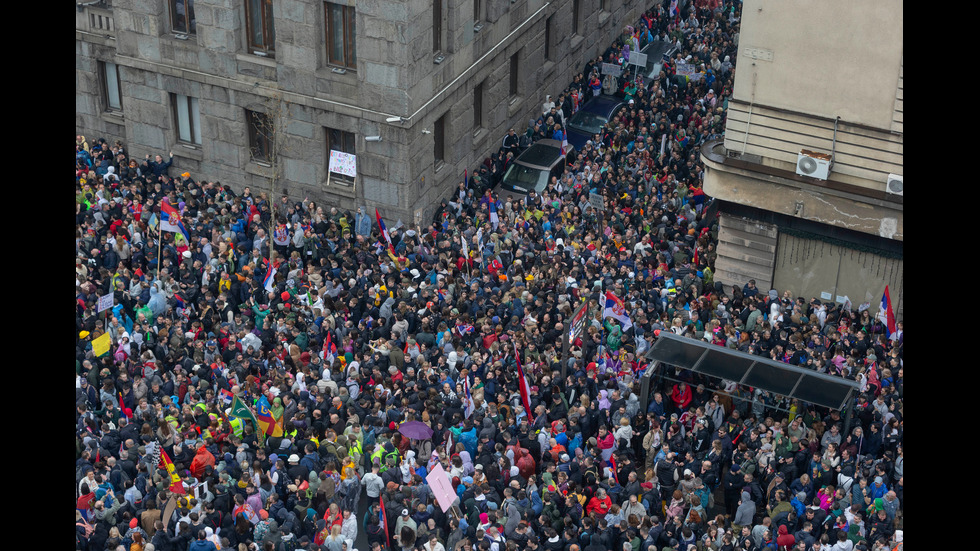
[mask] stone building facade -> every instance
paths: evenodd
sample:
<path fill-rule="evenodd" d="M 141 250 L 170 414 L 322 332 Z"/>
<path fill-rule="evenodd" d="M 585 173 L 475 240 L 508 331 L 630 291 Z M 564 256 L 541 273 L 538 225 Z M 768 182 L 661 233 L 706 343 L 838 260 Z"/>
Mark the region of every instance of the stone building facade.
<path fill-rule="evenodd" d="M 839 302 L 846 296 L 855 306 L 870 301 L 875 311 L 887 284 L 897 314 L 903 310 L 904 199 L 901 188 L 891 185 L 903 176 L 903 12 L 901 0 L 862 3 L 834 0 L 801 6 L 776 0 L 746 0 L 743 6 L 734 92 L 728 103 L 725 139 L 707 142 L 700 152 L 706 168 L 704 191 L 719 200 L 721 216 L 715 279 L 729 285 L 755 280 L 761 289 L 789 290 L 795 295 Z M 828 173 L 813 177 L 800 170 L 802 149 L 833 160 Z"/>
<path fill-rule="evenodd" d="M 271 172 L 264 143 L 254 128 L 278 104 L 289 114 L 282 128 L 281 181 L 293 201 L 308 197 L 327 206 L 379 208 L 387 219 L 429 218 L 436 203 L 461 181 L 463 173 L 497 150 L 508 128 L 524 131 L 528 120 L 537 116 L 547 93 L 557 96 L 589 59 L 595 58 L 653 2 L 639 0 L 183 0 L 106 0 L 78 5 L 76 16 L 76 128 L 85 136 L 124 140 L 132 157 L 174 152 L 173 174 L 189 171 L 195 179 L 217 180 L 234 188 L 269 189 Z M 356 154 L 356 177 L 328 174 L 329 149 Z"/>

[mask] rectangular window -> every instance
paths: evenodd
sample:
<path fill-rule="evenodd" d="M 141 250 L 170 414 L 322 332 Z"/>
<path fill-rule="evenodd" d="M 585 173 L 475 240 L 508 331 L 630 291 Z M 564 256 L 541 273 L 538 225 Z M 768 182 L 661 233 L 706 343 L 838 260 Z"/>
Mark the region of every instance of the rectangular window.
<path fill-rule="evenodd" d="M 511 96 L 518 95 L 519 87 L 519 56 L 520 52 L 518 51 L 513 54 L 510 59 L 510 83 L 509 92 Z"/>
<path fill-rule="evenodd" d="M 445 124 L 446 114 L 445 114 L 437 120 L 434 126 L 434 162 L 437 166 L 445 161 Z"/>
<path fill-rule="evenodd" d="M 259 162 L 268 162 L 271 158 L 272 130 L 271 119 L 264 113 L 250 111 L 246 111 L 246 115 L 248 130 L 250 154 L 252 160 Z"/>
<path fill-rule="evenodd" d="M 610 11 L 609 8 L 609 0 L 601 0 L 600 3 L 600 10 L 604 12 L 606 12 Z"/>
<path fill-rule="evenodd" d="M 474 103 L 474 128 L 483 128 L 483 106 L 484 86 L 484 82 L 481 82 L 475 86 L 473 99 Z"/>
<path fill-rule="evenodd" d="M 573 0 L 573 34 L 579 34 L 580 28 L 580 20 L 581 4 L 581 0 Z"/>
<path fill-rule="evenodd" d="M 109 62 L 99 62 L 99 69 L 102 88 L 102 92 L 103 106 L 106 111 L 122 111 L 122 99 L 120 78 L 117 65 Z"/>
<path fill-rule="evenodd" d="M 272 0 L 246 0 L 246 23 L 248 38 L 249 52 L 261 55 L 272 55 L 275 50 L 275 33 Z"/>
<path fill-rule="evenodd" d="M 482 13 L 482 4 L 481 0 L 473 0 L 473 16 L 474 22 L 479 22 L 483 20 Z"/>
<path fill-rule="evenodd" d="M 199 108 L 199 99 L 178 94 L 171 94 L 171 99 L 174 110 L 178 141 L 198 145 L 202 144 Z"/>
<path fill-rule="evenodd" d="M 325 128 L 327 157 L 327 167 L 329 171 L 330 155 L 331 150 L 356 155 L 355 140 L 355 134 L 353 133 L 331 128 Z M 336 182 L 350 184 L 354 181 L 353 177 L 337 172 L 332 172 L 330 176 L 331 183 Z"/>
<path fill-rule="evenodd" d="M 442 0 L 433 0 L 433 52 L 438 53 L 442 51 Z"/>
<path fill-rule="evenodd" d="M 545 59 L 549 61 L 553 61 L 554 48 L 552 42 L 552 27 L 554 14 L 546 19 L 545 30 Z"/>
<path fill-rule="evenodd" d="M 194 8 L 194 0 L 170 0 L 170 8 L 172 28 L 174 33 L 196 34 L 196 20 Z"/>
<path fill-rule="evenodd" d="M 355 8 L 330 2 L 325 2 L 327 57 L 329 64 L 351 69 L 356 69 L 355 24 Z"/>

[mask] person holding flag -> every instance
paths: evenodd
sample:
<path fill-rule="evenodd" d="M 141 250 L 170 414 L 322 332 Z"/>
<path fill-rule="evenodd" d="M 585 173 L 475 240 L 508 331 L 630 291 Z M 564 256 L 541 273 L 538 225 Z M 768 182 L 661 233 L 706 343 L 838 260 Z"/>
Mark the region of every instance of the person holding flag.
<path fill-rule="evenodd" d="M 191 242 L 191 237 L 183 223 L 180 213 L 164 198 L 160 204 L 161 214 L 160 229 L 167 232 L 176 233 L 182 236 L 187 244 Z"/>
<path fill-rule="evenodd" d="M 892 334 L 896 334 L 896 321 L 891 302 L 888 285 L 886 285 L 881 301 L 879 310 L 877 315 L 877 319 L 882 322 L 885 329 L 885 334 L 887 338 L 891 338 Z"/>
<path fill-rule="evenodd" d="M 530 391 L 527 380 L 525 376 L 523 368 L 520 361 L 518 350 L 515 348 L 514 353 L 515 361 L 518 374 L 518 381 L 522 404 L 528 419 L 528 424 L 534 424 L 534 419 L 530 405 Z"/>

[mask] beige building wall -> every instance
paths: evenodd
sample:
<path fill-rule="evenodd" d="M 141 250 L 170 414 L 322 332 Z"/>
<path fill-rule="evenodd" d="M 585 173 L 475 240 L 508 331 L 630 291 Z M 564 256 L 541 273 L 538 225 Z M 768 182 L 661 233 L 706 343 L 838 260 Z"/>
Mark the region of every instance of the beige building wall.
<path fill-rule="evenodd" d="M 762 165 L 794 172 L 801 148 L 836 155 L 829 180 L 883 192 L 889 174 L 903 174 L 903 7 L 902 1 L 856 2 L 833 0 L 818 3 L 768 0 L 746 0 L 738 53 L 738 72 L 727 120 L 725 148 L 738 154 L 759 156 Z"/>

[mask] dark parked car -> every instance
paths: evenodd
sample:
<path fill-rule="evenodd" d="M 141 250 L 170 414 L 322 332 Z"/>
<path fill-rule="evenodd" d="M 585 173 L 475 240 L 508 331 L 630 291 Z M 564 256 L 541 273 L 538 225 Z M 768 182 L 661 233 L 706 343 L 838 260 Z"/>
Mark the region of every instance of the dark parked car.
<path fill-rule="evenodd" d="M 500 184 L 503 189 L 521 195 L 526 195 L 533 189 L 539 194 L 546 189 L 552 176 L 560 177 L 564 172 L 566 157 L 561 151 L 562 143 L 556 140 L 548 139 L 543 139 L 534 143 L 519 155 L 507 168 Z"/>
<path fill-rule="evenodd" d="M 593 138 L 594 134 L 599 133 L 605 124 L 609 122 L 624 104 L 619 98 L 601 95 L 589 101 L 570 118 L 567 125 L 568 142 L 577 150 L 581 150 L 587 141 Z"/>

